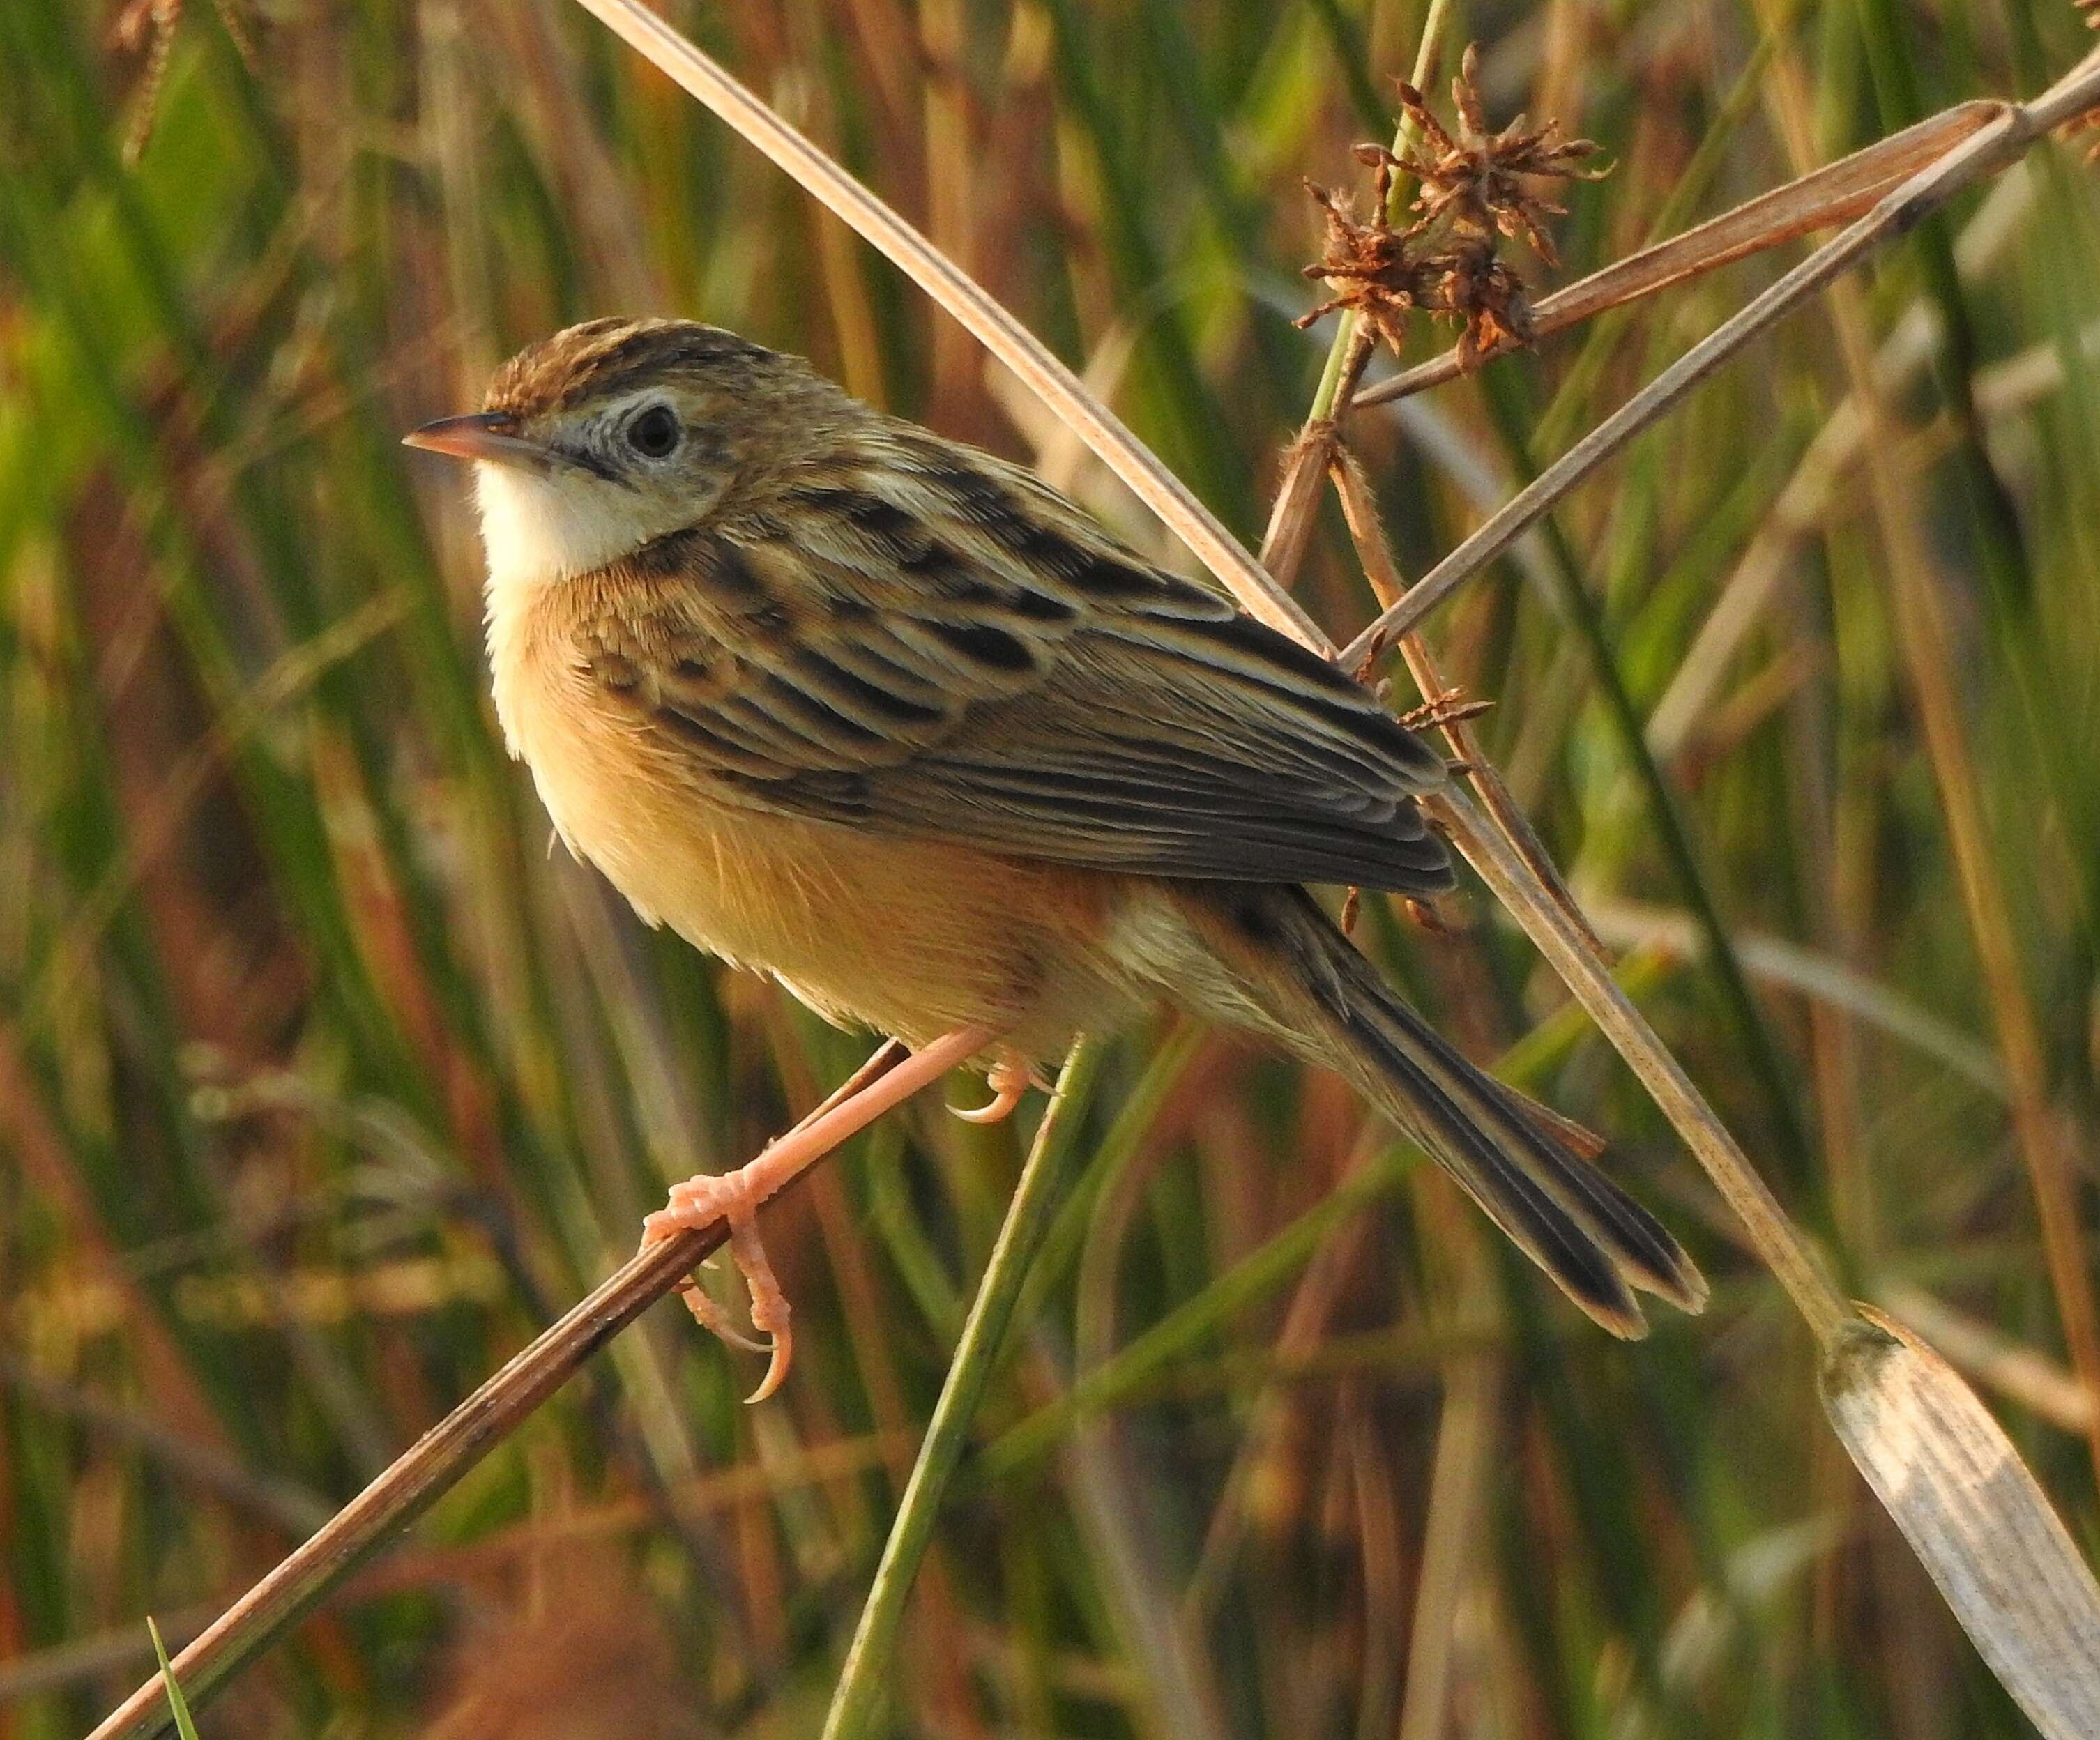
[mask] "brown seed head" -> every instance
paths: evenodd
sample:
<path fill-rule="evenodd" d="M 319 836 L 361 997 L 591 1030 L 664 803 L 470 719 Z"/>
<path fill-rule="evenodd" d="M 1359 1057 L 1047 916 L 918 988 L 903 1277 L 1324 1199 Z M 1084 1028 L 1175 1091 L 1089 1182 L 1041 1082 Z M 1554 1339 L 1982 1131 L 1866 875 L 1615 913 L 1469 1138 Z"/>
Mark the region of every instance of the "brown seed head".
<path fill-rule="evenodd" d="M 1577 166 L 1599 148 L 1587 139 L 1560 139 L 1555 121 L 1529 130 L 1521 115 L 1498 133 L 1489 130 L 1477 82 L 1478 53 L 1469 46 L 1452 90 L 1459 127 L 1455 137 L 1442 125 L 1415 86 L 1398 81 L 1400 100 L 1414 125 L 1417 143 L 1402 157 L 1377 144 L 1360 145 L 1354 154 L 1373 170 L 1373 212 L 1368 222 L 1358 222 L 1345 200 L 1308 184 L 1326 217 L 1325 253 L 1305 274 L 1330 283 L 1336 294 L 1299 321 L 1301 327 L 1336 309 L 1351 310 L 1394 350 L 1401 346 L 1410 310 L 1460 321 L 1459 362 L 1467 368 L 1487 355 L 1530 344 L 1533 331 L 1524 284 L 1499 252 L 1498 238 L 1523 238 L 1549 267 L 1559 263 L 1546 227 L 1564 209 L 1529 190 L 1538 178 L 1597 179 L 1604 171 Z M 1411 207 L 1422 215 L 1406 230 L 1393 227 L 1388 216 L 1396 171 L 1414 174 L 1421 186 Z"/>

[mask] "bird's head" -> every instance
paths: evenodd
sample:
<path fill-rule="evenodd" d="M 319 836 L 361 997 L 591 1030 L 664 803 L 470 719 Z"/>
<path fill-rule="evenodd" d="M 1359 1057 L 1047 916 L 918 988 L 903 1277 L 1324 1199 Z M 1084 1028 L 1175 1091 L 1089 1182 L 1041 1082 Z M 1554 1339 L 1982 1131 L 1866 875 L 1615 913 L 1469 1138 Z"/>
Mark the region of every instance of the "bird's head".
<path fill-rule="evenodd" d="M 837 393 L 798 359 L 774 353 L 722 329 L 677 320 L 606 319 L 570 328 L 524 350 L 496 371 L 480 412 L 430 422 L 404 438 L 408 445 L 474 461 L 492 591 L 538 588 L 615 562 L 655 539 L 705 521 L 747 476 L 791 452 L 795 428 L 818 415 Z"/>

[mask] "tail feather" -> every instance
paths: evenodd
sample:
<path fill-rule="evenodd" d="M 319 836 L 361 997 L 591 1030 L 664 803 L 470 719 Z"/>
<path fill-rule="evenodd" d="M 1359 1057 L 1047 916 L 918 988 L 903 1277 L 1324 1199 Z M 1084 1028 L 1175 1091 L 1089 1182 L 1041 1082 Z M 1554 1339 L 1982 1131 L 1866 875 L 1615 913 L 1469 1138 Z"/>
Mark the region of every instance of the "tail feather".
<path fill-rule="evenodd" d="M 1398 998 L 1308 896 L 1296 890 L 1239 891 L 1229 901 L 1220 954 L 1242 959 L 1241 989 L 1264 1007 L 1270 1030 L 1304 1054 L 1343 1073 L 1447 1169 L 1491 1218 L 1590 1316 L 1616 1335 L 1633 1338 L 1646 1332 L 1634 1290 L 1647 1291 L 1696 1312 L 1707 1295 L 1704 1279 L 1670 1232 L 1611 1179 L 1541 1125 L 1518 1094 L 1476 1069 Z"/>
<path fill-rule="evenodd" d="M 1546 1163 L 1565 1175 L 1569 1187 L 1580 1193 L 1594 1214 L 1611 1227 L 1621 1262 L 1633 1285 L 1694 1313 L 1702 1310 L 1708 1297 L 1706 1282 L 1674 1237 L 1653 1215 L 1584 1156 L 1572 1149 L 1532 1114 L 1523 1096 L 1495 1078 L 1474 1070 L 1480 1081 L 1506 1105 L 1513 1120 L 1528 1130 L 1534 1144 L 1544 1149 Z M 1448 1043 L 1424 1025 L 1421 1029 L 1432 1042 L 1449 1050 Z M 1452 1055 L 1462 1068 L 1472 1069 L 1454 1051 Z"/>

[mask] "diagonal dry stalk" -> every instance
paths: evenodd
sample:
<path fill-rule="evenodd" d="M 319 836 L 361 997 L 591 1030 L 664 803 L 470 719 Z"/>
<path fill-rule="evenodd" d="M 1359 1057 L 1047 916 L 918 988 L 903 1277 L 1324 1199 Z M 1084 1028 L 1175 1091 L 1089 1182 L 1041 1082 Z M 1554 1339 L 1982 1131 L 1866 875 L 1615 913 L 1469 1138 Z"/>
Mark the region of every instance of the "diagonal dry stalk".
<path fill-rule="evenodd" d="M 201 1704 L 425 1510 L 578 1370 L 589 1358 L 686 1278 L 727 1240 L 727 1227 L 720 1222 L 644 1248 L 510 1360 L 180 1651 L 172 1665 L 192 1701 Z M 88 1740 L 141 1740 L 167 1732 L 170 1720 L 161 1681 L 148 1680 L 95 1728 Z M 827 1108 L 873 1082 L 905 1056 L 904 1047 L 886 1042 L 823 1103 Z"/>
<path fill-rule="evenodd" d="M 2100 104 L 2100 51 L 2095 51 L 2032 104 L 2005 106 L 1989 123 L 1879 200 L 1869 212 L 1784 275 L 1691 349 L 1538 475 L 1344 648 L 1340 657 L 1352 667 L 1389 647 L 1638 434 L 1664 416 L 1761 333 L 1878 248 L 1906 234 L 1928 214 L 1980 178 L 2009 166 L 2034 139 Z"/>
<path fill-rule="evenodd" d="M 2003 113 L 2005 104 L 1978 99 L 1950 108 L 1617 262 L 1541 299 L 1531 310 L 1533 338 L 1543 338 L 1619 306 L 1683 284 L 1710 271 L 1823 228 L 1851 221 L 1869 210 L 1874 203 Z M 1458 346 L 1353 394 L 1352 408 L 1388 403 L 1451 381 L 1466 372 Z"/>
<path fill-rule="evenodd" d="M 1856 1314 L 1838 1293 L 1744 1154 L 1612 978 L 1591 941 L 1508 840 L 1455 791 L 1434 804 L 1436 817 L 1644 1083 L 1736 1214 L 1816 1337 L 1826 1410 L 1840 1437 L 2001 1678 L 2051 1738 L 2100 1729 L 2100 1592 L 2032 1476 L 1961 1380 L 1922 1348 Z M 1047 399 L 1254 614 L 1331 657 L 1332 644 L 1265 571 L 1220 531 L 1147 452 L 1012 319 L 904 222 L 770 112 L 707 57 L 632 0 L 580 0 L 862 232 Z M 1343 655 L 1353 666 L 1406 632 L 1428 608 L 1513 540 L 1577 480 L 1680 399 L 1745 342 L 1956 191 L 2010 162 L 2039 133 L 2100 104 L 2100 53 L 2032 104 L 2005 109 L 1767 292 L 1506 506 Z M 1318 429 L 1299 450 L 1299 464 L 1325 463 L 1326 438 Z M 2006 1578 L 2000 1541 L 2017 1541 L 2019 1574 Z M 1339 344 L 1327 378 L 1337 384 L 1348 354 Z"/>
<path fill-rule="evenodd" d="M 720 1224 L 660 1243 L 632 1259 L 503 1367 L 183 1650 L 173 1664 L 191 1700 L 200 1705 L 423 1511 L 573 1374 L 589 1356 L 680 1282 L 726 1239 L 726 1228 Z M 169 1718 L 161 1681 L 146 1682 L 95 1728 L 88 1740 L 143 1740 L 166 1732 Z"/>
<path fill-rule="evenodd" d="M 1455 791 L 1436 803 L 1436 817 L 1652 1094 L 1728 1201 L 1817 1337 L 1832 1422 L 2009 1688 L 2051 1737 L 2100 1731 L 2100 1595 L 2032 1477 L 1966 1388 L 1918 1345 L 1853 1311 L 1835 1292 L 1727 1132 L 1615 982 L 1591 939 L 1524 855 Z M 907 271 L 1048 402 L 1258 616 L 1331 654 L 1321 631 L 1112 415 L 954 264 L 667 25 L 631 0 L 579 0 L 740 130 Z M 477 1392 L 182 1654 L 175 1672 L 199 1693 L 222 1683 L 459 1475 L 582 1362 L 721 1241 L 716 1227 L 659 1245 L 626 1266 Z M 1826 280 L 1953 189 L 2005 163 L 2038 131 L 2100 101 L 2100 55 L 2033 105 L 2009 111 L 1807 262 Z M 167 1724 L 159 1681 L 140 1689 L 90 1739 L 159 1733 Z M 1533 487 L 1518 497 L 1527 524 L 1551 502 Z M 1756 331 L 1794 303 L 1759 301 Z M 849 1086 L 860 1086 L 893 1058 L 886 1046 Z M 1723 359 L 1711 356 L 1673 389 L 1678 396 Z M 1621 416 L 1607 425 L 1621 443 L 1641 424 Z M 1612 443 L 1590 444 L 1586 464 L 1599 462 Z"/>

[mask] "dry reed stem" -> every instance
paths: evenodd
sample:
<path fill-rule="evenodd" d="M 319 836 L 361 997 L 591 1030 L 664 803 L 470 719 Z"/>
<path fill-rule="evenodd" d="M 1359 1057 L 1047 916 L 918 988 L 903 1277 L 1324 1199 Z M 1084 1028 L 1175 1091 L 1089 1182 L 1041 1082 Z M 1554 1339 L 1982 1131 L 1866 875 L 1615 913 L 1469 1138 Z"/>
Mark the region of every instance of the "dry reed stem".
<path fill-rule="evenodd" d="M 2032 140 L 2100 104 L 2100 51 L 2096 51 L 2032 104 L 2005 106 L 1989 123 L 1877 202 L 1871 211 L 1767 288 L 1578 441 L 1470 535 L 1343 650 L 1342 659 L 1350 668 L 1380 654 L 1634 437 L 1667 412 L 1743 347 L 1877 247 L 1906 233 L 1931 211 L 1980 178 L 2007 166 Z"/>
<path fill-rule="evenodd" d="M 1707 272 L 1820 229 L 1851 221 L 1869 209 L 1875 201 L 1998 117 L 2006 105 L 1980 99 L 1956 106 L 1600 270 L 1539 300 L 1531 309 L 1533 339 L 1543 338 L 1615 307 L 1689 281 Z M 1350 409 L 1389 403 L 1457 378 L 1467 371 L 1456 346 L 1437 357 L 1405 370 L 1354 395 Z M 1490 352 L 1481 362 L 1509 351 Z"/>
<path fill-rule="evenodd" d="M 1546 851 L 1467 720 L 1460 716 L 1444 722 L 1441 729 L 1454 756 L 1462 764 L 1488 813 L 1566 914 L 1601 954 L 1602 945 Z M 1392 555 L 1367 482 L 1353 453 L 1344 447 L 1338 451 L 1330 471 L 1361 565 L 1382 606 L 1394 604 L 1406 591 Z M 1449 691 L 1449 685 L 1418 632 L 1402 637 L 1401 651 L 1424 703 L 1433 703 Z"/>
<path fill-rule="evenodd" d="M 633 0 L 577 0 L 580 4 L 867 239 L 983 344 L 1085 439 L 1089 446 L 1203 563 L 1268 625 L 1304 639 L 1318 631 L 1300 606 L 1268 581 L 1254 561 L 1211 513 L 1048 349 L 915 228 L 674 29 Z"/>
<path fill-rule="evenodd" d="M 1283 458 L 1282 481 L 1274 500 L 1259 556 L 1262 566 L 1282 587 L 1288 588 L 1294 582 L 1317 514 L 1322 480 L 1336 446 L 1336 427 L 1331 418 L 1309 419 Z"/>
<path fill-rule="evenodd" d="M 1838 485 L 1864 446 L 1868 427 L 1858 397 L 1848 393 L 1810 441 L 1758 531 L 1718 591 L 1705 620 L 1650 715 L 1648 732 L 1652 751 L 1659 760 L 1670 761 L 1683 751 L 1696 721 L 1705 711 L 1732 656 L 1776 595 L 1797 544 L 1824 523 L 1838 499 Z M 2062 352 L 2055 340 L 2044 340 L 2011 359 L 1979 370 L 1973 384 L 1979 415 L 1987 419 L 2005 414 L 2054 389 L 2062 380 Z M 1992 268 L 2018 230 L 2018 218 L 2033 201 L 2033 180 L 2015 177 L 1999 183 L 1956 244 L 1957 267 L 1965 284 Z M 1899 320 L 1875 354 L 1874 379 L 1884 394 L 1898 394 L 1930 360 L 1937 325 L 1921 299 Z M 2080 342 L 2089 354 L 2100 358 L 2100 324 L 2087 328 Z"/>
<path fill-rule="evenodd" d="M 625 1264 L 484 1383 L 318 1531 L 244 1594 L 177 1656 L 174 1671 L 193 1704 L 201 1705 L 256 1652 L 301 1618 L 399 1529 L 404 1527 L 575 1372 L 585 1359 L 668 1292 L 726 1239 L 726 1228 L 720 1224 L 655 1244 Z M 88 1740 L 142 1740 L 165 1733 L 170 1720 L 158 1678 L 144 1684 L 94 1730 Z"/>
<path fill-rule="evenodd" d="M 727 1239 L 726 1225 L 686 1231 L 642 1249 L 531 1342 L 390 1465 L 345 1507 L 244 1594 L 175 1658 L 174 1672 L 193 1705 L 200 1706 L 236 1671 L 329 1594 L 397 1531 L 405 1527 L 576 1372 L 584 1362 L 682 1281 Z M 92 1731 L 87 1740 L 143 1740 L 166 1733 L 170 1720 L 158 1677 L 144 1684 Z M 833 1106 L 877 1080 L 906 1055 L 894 1041 L 885 1042 L 818 1109 Z"/>

